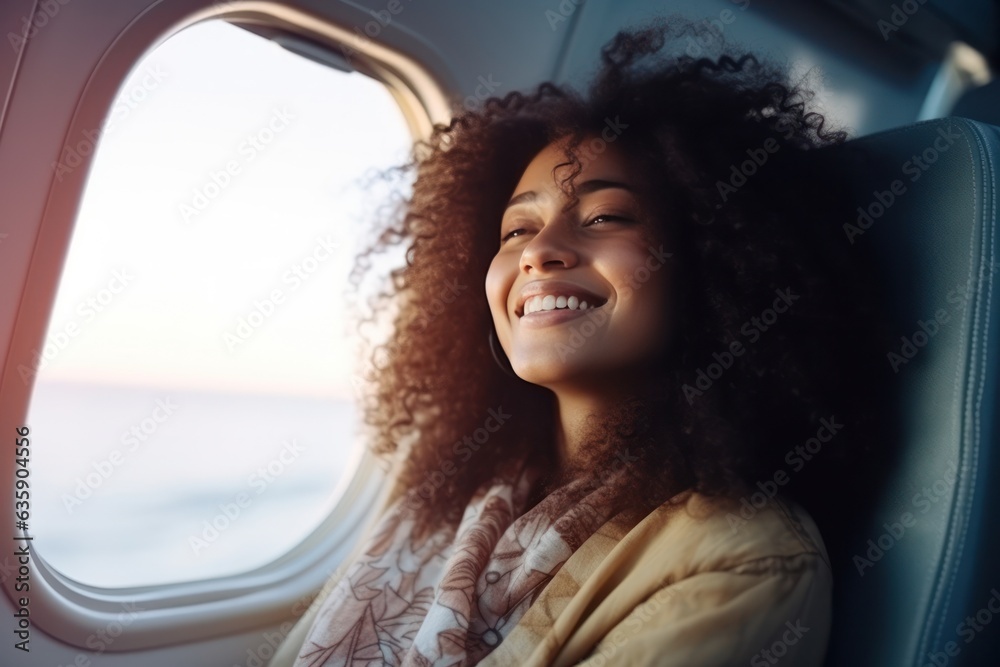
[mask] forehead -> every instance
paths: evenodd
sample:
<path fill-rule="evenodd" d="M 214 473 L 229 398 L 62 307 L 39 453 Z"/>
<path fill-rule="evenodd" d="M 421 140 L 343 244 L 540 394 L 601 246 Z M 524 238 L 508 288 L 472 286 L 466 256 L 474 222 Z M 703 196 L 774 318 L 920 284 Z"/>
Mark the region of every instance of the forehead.
<path fill-rule="evenodd" d="M 579 183 L 593 179 L 615 181 L 630 184 L 637 184 L 637 179 L 627 155 L 622 147 L 617 144 L 606 142 L 598 136 L 586 138 L 573 149 L 582 167 L 581 172 L 575 176 L 574 182 Z M 538 153 L 527 166 L 514 190 L 513 196 L 530 191 L 548 194 L 558 197 L 564 196 L 557 184 L 569 176 L 573 168 L 568 162 L 565 152 L 568 144 L 564 141 L 557 141 L 549 144 Z"/>

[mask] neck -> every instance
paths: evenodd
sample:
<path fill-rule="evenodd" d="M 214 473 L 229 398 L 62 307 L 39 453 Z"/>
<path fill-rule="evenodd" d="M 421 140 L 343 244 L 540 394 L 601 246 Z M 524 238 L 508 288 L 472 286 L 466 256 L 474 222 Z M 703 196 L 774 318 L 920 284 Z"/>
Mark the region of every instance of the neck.
<path fill-rule="evenodd" d="M 606 404 L 604 400 L 599 397 L 588 394 L 564 393 L 557 394 L 556 442 L 560 470 L 565 469 L 578 460 L 582 450 L 587 419 L 591 414 L 600 415 Z"/>
<path fill-rule="evenodd" d="M 633 377 L 626 382 L 616 382 L 606 379 L 592 387 L 559 387 L 551 388 L 556 395 L 556 411 L 555 436 L 560 470 L 564 470 L 579 463 L 587 445 L 585 441 L 587 430 L 599 421 L 610 409 L 628 400 L 643 395 L 643 385 Z"/>

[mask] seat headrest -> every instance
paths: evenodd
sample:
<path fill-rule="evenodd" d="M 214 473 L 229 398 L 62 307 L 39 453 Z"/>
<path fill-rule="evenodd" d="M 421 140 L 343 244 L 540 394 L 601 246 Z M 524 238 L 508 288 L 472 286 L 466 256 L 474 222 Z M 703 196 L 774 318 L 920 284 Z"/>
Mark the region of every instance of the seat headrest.
<path fill-rule="evenodd" d="M 872 135 L 824 150 L 843 162 L 855 210 L 843 226 L 845 244 L 874 253 L 883 268 L 896 342 L 884 358 L 896 381 L 900 440 L 896 465 L 889 471 L 870 514 L 849 539 L 853 553 L 834 562 L 835 588 L 834 626 L 826 664 L 837 666 L 985 665 L 1000 657 L 1000 464 L 998 376 L 1000 372 L 1000 294 L 997 229 L 1000 182 L 1000 128 L 959 118 L 944 118 Z M 851 480 L 843 480 L 843 494 L 852 494 Z"/>

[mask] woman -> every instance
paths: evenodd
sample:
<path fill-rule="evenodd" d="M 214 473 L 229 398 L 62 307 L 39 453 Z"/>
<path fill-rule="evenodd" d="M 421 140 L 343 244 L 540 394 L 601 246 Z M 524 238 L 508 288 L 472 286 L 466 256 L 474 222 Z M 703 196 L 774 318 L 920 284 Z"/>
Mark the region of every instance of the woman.
<path fill-rule="evenodd" d="M 831 562 L 813 516 L 831 537 L 865 496 L 842 493 L 842 471 L 865 455 L 873 470 L 881 430 L 867 406 L 879 405 L 880 384 L 861 374 L 882 361 L 875 302 L 861 259 L 839 234 L 840 213 L 851 208 L 837 188 L 835 168 L 810 158 L 809 150 L 844 141 L 845 133 L 829 131 L 803 91 L 785 86 L 781 72 L 746 55 L 696 59 L 670 53 L 700 27 L 662 23 L 620 34 L 602 51 L 603 66 L 586 98 L 547 83 L 528 95 L 514 93 L 459 116 L 414 150 L 414 189 L 398 216 L 357 264 L 363 270 L 373 252 L 407 241 L 407 261 L 378 305 L 400 300 L 393 338 L 373 356 L 375 390 L 364 407 L 376 452 L 395 456 L 400 468 L 376 529 L 291 634 L 272 664 L 637 665 L 821 664 L 830 632 Z"/>

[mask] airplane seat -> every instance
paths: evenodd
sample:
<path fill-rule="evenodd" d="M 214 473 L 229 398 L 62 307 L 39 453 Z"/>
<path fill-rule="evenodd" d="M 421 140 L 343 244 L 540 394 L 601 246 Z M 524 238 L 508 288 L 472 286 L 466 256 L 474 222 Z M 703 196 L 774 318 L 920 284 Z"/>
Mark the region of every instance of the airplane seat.
<path fill-rule="evenodd" d="M 951 116 L 958 116 L 1000 126 L 1000 79 L 994 79 L 984 85 L 975 87 L 968 90 L 958 99 L 951 111 Z"/>
<path fill-rule="evenodd" d="M 845 242 L 868 246 L 883 270 L 890 318 L 897 344 L 885 353 L 898 411 L 899 455 L 884 477 L 868 516 L 850 530 L 851 555 L 834 559 L 834 617 L 826 667 L 855 667 L 862 664 L 890 667 L 993 665 L 1000 654 L 1000 439 L 998 384 L 1000 360 L 1000 280 L 997 231 L 1000 178 L 1000 128 L 953 116 L 924 122 L 852 140 L 816 153 L 850 154 L 857 167 L 843 173 L 857 209 L 845 229 Z M 843 481 L 843 494 L 852 494 L 851 480 Z"/>

